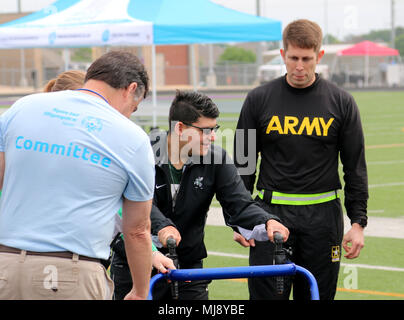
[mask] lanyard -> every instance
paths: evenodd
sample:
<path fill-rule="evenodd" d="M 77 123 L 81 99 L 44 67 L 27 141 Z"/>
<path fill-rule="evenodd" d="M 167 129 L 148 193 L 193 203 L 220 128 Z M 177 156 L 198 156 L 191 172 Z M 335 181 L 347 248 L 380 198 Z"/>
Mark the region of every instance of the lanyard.
<path fill-rule="evenodd" d="M 109 103 L 106 98 L 99 93 L 95 91 L 90 89 L 81 88 L 79 89 L 75 89 L 78 91 L 87 91 L 95 94 L 102 98 L 108 105 Z"/>

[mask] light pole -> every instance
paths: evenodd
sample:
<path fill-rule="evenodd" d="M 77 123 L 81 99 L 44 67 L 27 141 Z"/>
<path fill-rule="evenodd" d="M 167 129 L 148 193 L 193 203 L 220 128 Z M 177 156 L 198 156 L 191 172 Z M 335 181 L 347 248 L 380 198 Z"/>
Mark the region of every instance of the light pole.
<path fill-rule="evenodd" d="M 395 48 L 395 0 L 391 0 L 391 47 L 394 48 Z"/>
<path fill-rule="evenodd" d="M 24 49 L 20 49 L 20 86 L 27 86 L 28 82 L 26 77 L 25 58 L 25 53 Z M 17 2 L 18 14 L 20 14 L 22 13 L 21 6 L 21 0 L 18 0 Z"/>
<path fill-rule="evenodd" d="M 324 33 L 325 35 L 324 40 L 324 44 L 328 44 L 329 41 L 328 36 L 328 0 L 324 0 Z"/>
<path fill-rule="evenodd" d="M 258 66 L 261 65 L 262 65 L 263 60 L 262 56 L 262 52 L 263 44 L 262 42 L 257 42 L 257 53 L 256 62 Z M 256 14 L 258 17 L 261 16 L 260 0 L 256 0 Z"/>

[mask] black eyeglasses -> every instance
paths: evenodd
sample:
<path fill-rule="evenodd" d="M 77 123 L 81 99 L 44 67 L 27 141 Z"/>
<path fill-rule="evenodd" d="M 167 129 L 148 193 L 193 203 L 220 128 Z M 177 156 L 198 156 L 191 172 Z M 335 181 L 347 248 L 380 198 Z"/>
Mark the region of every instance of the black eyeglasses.
<path fill-rule="evenodd" d="M 213 132 L 217 132 L 217 131 L 220 127 L 220 125 L 216 125 L 215 127 L 206 127 L 204 128 L 200 127 L 187 123 L 183 122 L 185 125 L 196 128 L 202 131 L 202 133 L 206 133 L 208 130 L 208 134 L 211 134 Z"/>

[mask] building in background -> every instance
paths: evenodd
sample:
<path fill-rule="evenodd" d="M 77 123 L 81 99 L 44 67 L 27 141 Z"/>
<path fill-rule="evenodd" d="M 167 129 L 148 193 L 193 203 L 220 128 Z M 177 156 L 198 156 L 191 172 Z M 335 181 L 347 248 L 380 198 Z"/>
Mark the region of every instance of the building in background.
<path fill-rule="evenodd" d="M 47 80 L 56 76 L 60 71 L 63 64 L 63 59 L 60 53 L 60 50 L 54 49 L 36 49 L 4 49 L 0 50 L 0 85 L 13 87 L 18 86 L 28 86 L 36 88 L 42 87 L 42 86 Z M 30 13 L 13 14 L 0 14 L 0 24 L 17 19 Z"/>

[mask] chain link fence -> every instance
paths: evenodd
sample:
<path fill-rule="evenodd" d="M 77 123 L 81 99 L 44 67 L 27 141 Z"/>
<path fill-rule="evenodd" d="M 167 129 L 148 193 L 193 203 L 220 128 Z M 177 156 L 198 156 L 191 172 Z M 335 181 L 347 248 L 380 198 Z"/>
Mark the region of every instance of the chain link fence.
<path fill-rule="evenodd" d="M 221 64 L 216 64 L 211 67 L 203 65 L 198 66 L 194 72 L 188 65 L 170 65 L 166 63 L 157 64 L 156 68 L 157 72 L 157 87 L 161 88 L 165 86 L 172 88 L 178 86 L 194 86 L 193 79 L 196 81 L 195 86 L 198 88 L 231 87 L 253 87 L 259 85 L 261 81 L 259 75 L 260 65 L 253 63 L 235 63 L 228 62 Z M 42 70 L 38 70 L 28 65 L 24 68 L 18 66 L 14 57 L 13 61 L 1 58 L 0 63 L 0 86 L 21 87 L 21 86 L 37 88 L 43 87 L 49 80 L 57 76 L 64 68 L 62 58 L 59 64 L 55 64 L 43 66 Z M 404 87 L 404 64 L 398 64 L 396 65 L 389 65 L 386 72 L 382 72 L 378 65 L 371 65 L 369 69 L 369 81 L 368 86 L 373 88 Z M 328 79 L 340 86 L 349 88 L 362 88 L 366 87 L 365 79 L 362 65 L 357 64 L 354 66 L 342 65 L 336 70 L 331 70 Z M 83 63 L 83 68 L 78 67 L 79 63 L 72 62 L 68 67 L 72 69 L 80 69 L 85 70 L 90 63 Z M 274 78 L 279 76 L 279 71 L 270 77 Z M 266 82 L 272 79 L 265 79 Z M 41 77 L 37 76 L 41 73 Z"/>
<path fill-rule="evenodd" d="M 215 65 L 212 71 L 209 67 L 199 67 L 200 81 L 200 85 L 204 86 L 208 83 L 207 76 L 213 71 L 216 77 L 216 86 L 251 86 L 256 84 L 257 80 L 257 70 L 259 66 L 257 64 L 239 63 L 226 63 L 222 65 Z"/>

